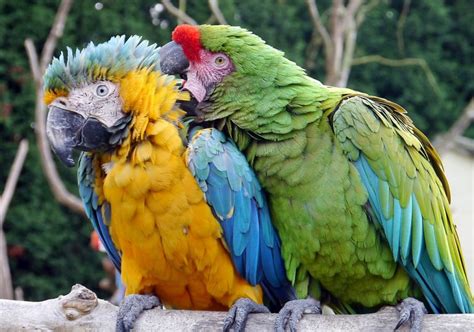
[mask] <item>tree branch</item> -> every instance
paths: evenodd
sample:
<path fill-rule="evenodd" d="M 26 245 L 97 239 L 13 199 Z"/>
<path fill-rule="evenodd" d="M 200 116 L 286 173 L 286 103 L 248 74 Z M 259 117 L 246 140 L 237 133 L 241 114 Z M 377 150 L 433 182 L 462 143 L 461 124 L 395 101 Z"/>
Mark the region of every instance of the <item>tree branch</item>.
<path fill-rule="evenodd" d="M 442 153 L 452 148 L 453 146 L 462 136 L 465 131 L 470 125 L 474 120 L 474 98 L 472 98 L 469 103 L 463 111 L 461 115 L 455 122 L 447 132 L 435 138 L 434 144 L 441 154 Z"/>
<path fill-rule="evenodd" d="M 334 84 L 339 87 L 343 87 L 347 86 L 347 84 L 352 64 L 352 61 L 356 45 L 357 35 L 356 14 L 360 8 L 362 4 L 362 0 L 350 0 L 346 8 L 342 23 L 338 23 L 343 26 L 344 36 L 344 41 L 342 53 L 342 57 L 341 61 L 339 74 Z"/>
<path fill-rule="evenodd" d="M 173 5 L 170 0 L 161 0 L 162 3 L 168 12 L 174 16 L 179 20 L 187 24 L 193 25 L 197 25 L 197 22 L 191 17 Z"/>
<path fill-rule="evenodd" d="M 350 0 L 346 8 L 345 15 L 344 21 L 345 19 L 345 21 L 350 18 L 354 19 L 357 12 L 362 4 L 362 0 Z"/>
<path fill-rule="evenodd" d="M 406 20 L 407 17 L 409 12 L 411 1 L 412 0 L 404 0 L 403 5 L 402 11 L 400 15 L 399 19 L 397 23 L 397 28 L 396 32 L 397 40 L 398 47 L 401 54 L 404 55 L 404 38 L 403 33 Z"/>
<path fill-rule="evenodd" d="M 31 302 L 0 300 L 0 326 L 4 329 L 13 331 L 20 330 L 41 330 L 68 331 L 73 330 L 84 331 L 114 331 L 118 308 L 106 301 L 98 299 L 94 293 L 80 285 L 75 285 L 69 294 L 41 302 Z M 181 332 L 202 331 L 222 331 L 223 323 L 226 316 L 225 312 L 194 311 L 180 310 L 164 310 L 156 308 L 142 313 L 134 326 L 134 331 L 177 331 Z M 362 315 L 318 315 L 310 314 L 304 315 L 302 319 L 298 324 L 298 331 L 355 331 L 359 332 L 368 331 L 388 331 L 393 330 L 399 319 L 399 312 L 393 307 L 387 307 L 375 313 Z M 474 315 L 470 314 L 458 315 L 425 315 L 423 320 L 422 331 L 444 331 L 457 332 L 474 330 Z M 246 330 L 268 332 L 273 331 L 277 314 L 251 314 L 246 325 Z M 408 331 L 407 323 L 399 331 Z"/>
<path fill-rule="evenodd" d="M 42 73 L 43 73 L 40 69 L 38 57 L 37 53 L 36 48 L 33 42 L 29 37 L 25 41 L 25 46 L 29 62 L 30 68 L 35 84 L 36 87 L 39 84 L 36 82 L 42 82 Z"/>
<path fill-rule="evenodd" d="M 211 11 L 216 18 L 219 24 L 225 25 L 229 25 L 228 24 L 221 10 L 220 11 L 218 0 L 208 0 L 209 8 L 210 6 Z"/>
<path fill-rule="evenodd" d="M 16 185 L 26 158 L 28 150 L 28 141 L 24 138 L 20 143 L 19 147 L 17 151 L 6 182 L 3 193 L 0 197 L 0 298 L 9 299 L 13 299 L 13 291 L 10 268 L 9 267 L 7 251 L 7 245 L 3 229 L 3 225 L 9 205 L 15 191 Z"/>
<path fill-rule="evenodd" d="M 13 163 L 10 170 L 4 189 L 3 193 L 0 197 L 0 228 L 2 227 L 6 214 L 6 212 L 13 196 L 19 176 L 23 167 L 24 162 L 28 151 L 28 141 L 24 138 L 20 143 Z"/>
<path fill-rule="evenodd" d="M 317 5 L 315 0 L 306 0 L 307 5 L 309 10 L 311 19 L 313 24 L 313 30 L 318 31 L 323 41 L 325 52 L 329 54 L 332 53 L 332 42 L 329 34 L 327 30 L 324 26 L 321 20 L 321 18 L 318 10 Z"/>
<path fill-rule="evenodd" d="M 429 83 L 435 92 L 435 93 L 440 94 L 440 89 L 438 85 L 435 77 L 433 73 L 424 59 L 420 58 L 412 58 L 394 59 L 386 58 L 382 56 L 378 55 L 369 55 L 357 58 L 352 60 L 352 66 L 362 65 L 370 63 L 378 63 L 386 66 L 397 67 L 408 66 L 412 66 L 412 65 L 421 67 L 425 74 Z"/>
<path fill-rule="evenodd" d="M 368 3 L 364 5 L 361 6 L 355 17 L 356 23 L 358 29 L 365 19 L 367 13 L 377 6 L 380 2 L 380 0 L 373 0 Z"/>
<path fill-rule="evenodd" d="M 56 47 L 57 41 L 63 35 L 66 19 L 70 10 L 72 6 L 73 0 L 63 0 L 60 4 L 54 20 L 54 22 L 48 36 L 43 48 L 41 56 L 40 64 L 40 68 L 39 68 L 42 73 L 45 71 L 47 66 L 51 60 L 53 56 L 54 51 Z"/>
<path fill-rule="evenodd" d="M 46 134 L 46 108 L 43 102 L 43 86 L 42 76 L 53 55 L 54 50 L 56 47 L 58 38 L 62 36 L 66 19 L 72 4 L 72 0 L 63 0 L 60 5 L 50 32 L 43 48 L 40 63 L 38 63 L 38 56 L 32 40 L 28 38 L 24 42 L 36 88 L 35 117 L 35 130 L 40 157 L 42 167 L 54 196 L 58 202 L 66 206 L 75 212 L 85 215 L 84 209 L 81 200 L 67 190 L 59 176 L 49 145 Z"/>

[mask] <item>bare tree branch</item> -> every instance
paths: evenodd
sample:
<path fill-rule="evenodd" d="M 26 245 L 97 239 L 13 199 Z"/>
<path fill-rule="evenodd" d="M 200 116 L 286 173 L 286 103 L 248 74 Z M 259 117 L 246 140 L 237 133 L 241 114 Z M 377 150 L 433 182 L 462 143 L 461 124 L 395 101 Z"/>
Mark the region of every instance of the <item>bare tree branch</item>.
<path fill-rule="evenodd" d="M 404 40 L 403 33 L 406 20 L 406 19 L 408 15 L 411 3 L 411 0 L 404 0 L 403 5 L 402 11 L 400 15 L 399 19 L 397 23 L 397 29 L 396 33 L 397 39 L 398 48 L 401 54 L 404 55 L 405 48 L 404 45 Z"/>
<path fill-rule="evenodd" d="M 0 228 L 0 299 L 13 299 L 13 291 L 11 273 L 9 265 L 7 249 L 7 245 L 5 236 L 4 231 Z"/>
<path fill-rule="evenodd" d="M 47 139 L 46 132 L 46 109 L 43 100 L 43 86 L 42 76 L 46 67 L 51 60 L 59 38 L 62 36 L 66 19 L 72 5 L 72 0 L 63 0 L 60 5 L 50 32 L 43 48 L 40 63 L 38 63 L 38 55 L 31 39 L 25 39 L 25 46 L 29 60 L 31 70 L 35 82 L 36 90 L 35 117 L 35 130 L 40 157 L 42 167 L 54 196 L 58 202 L 66 206 L 75 212 L 85 215 L 81 200 L 67 190 L 59 176 Z"/>
<path fill-rule="evenodd" d="M 357 13 L 355 18 L 356 20 L 356 25 L 358 29 L 365 19 L 367 13 L 377 6 L 380 2 L 380 0 L 372 0 L 366 4 L 362 5 Z"/>
<path fill-rule="evenodd" d="M 370 63 L 378 63 L 387 66 L 395 67 L 408 66 L 412 66 L 412 65 L 421 67 L 425 74 L 429 83 L 435 92 L 435 93 L 440 94 L 440 89 L 436 79 L 434 75 L 426 61 L 422 58 L 412 58 L 394 59 L 386 58 L 380 55 L 369 55 L 357 58 L 352 60 L 352 66 L 362 65 Z"/>
<path fill-rule="evenodd" d="M 313 29 L 310 42 L 309 42 L 307 47 L 306 49 L 306 53 L 304 67 L 308 70 L 313 70 L 316 66 L 316 60 L 323 42 L 321 37 L 318 32 L 314 29 Z"/>
<path fill-rule="evenodd" d="M 474 120 L 474 98 L 472 98 L 469 103 L 463 111 L 461 115 L 455 122 L 447 132 L 435 138 L 434 144 L 440 153 L 442 153 L 451 149 L 455 143 L 459 141 L 465 131 L 470 125 Z M 470 140 L 471 144 L 474 141 Z"/>
<path fill-rule="evenodd" d="M 6 214 L 6 212 L 13 196 L 19 176 L 25 160 L 28 150 L 28 141 L 24 138 L 20 143 L 20 144 L 6 182 L 3 193 L 0 197 L 0 228 L 2 227 Z"/>
<path fill-rule="evenodd" d="M 342 30 L 337 33 L 343 33 L 344 38 L 342 43 L 342 36 L 338 35 L 332 36 L 341 40 L 334 44 L 341 48 L 338 54 L 342 57 L 341 60 L 334 59 L 341 62 L 336 66 L 336 70 L 333 77 L 328 78 L 332 80 L 331 84 L 340 87 L 346 87 L 350 72 L 357 39 L 357 35 L 356 14 L 362 4 L 362 0 L 350 0 L 345 10 L 344 14 L 340 19 L 338 25 L 342 26 Z"/>
<path fill-rule="evenodd" d="M 313 34 L 309 45 L 305 63 L 309 65 L 314 64 L 310 60 L 310 56 L 315 53 L 314 49 L 317 45 L 317 40 L 315 34 L 315 30 L 322 36 L 325 55 L 325 69 L 326 75 L 325 84 L 341 87 L 345 87 L 348 81 L 356 46 L 358 29 L 365 17 L 366 13 L 378 4 L 380 0 L 372 0 L 367 3 L 363 0 L 332 0 L 332 4 L 330 8 L 329 32 L 323 24 L 317 6 L 316 0 L 306 0 L 313 26 Z"/>
<path fill-rule="evenodd" d="M 118 308 L 109 302 L 100 299 L 91 291 L 80 285 L 75 285 L 69 294 L 40 302 L 29 302 L 0 300 L 0 325 L 4 330 L 11 331 L 49 330 L 54 331 L 114 331 Z M 147 310 L 140 315 L 134 326 L 133 330 L 137 332 L 158 330 L 167 331 L 187 332 L 196 330 L 213 332 L 222 330 L 222 325 L 227 312 L 217 312 L 190 310 L 164 310 L 159 307 L 151 310 Z M 304 315 L 298 325 L 298 331 L 304 332 L 311 331 L 384 331 L 393 330 L 399 319 L 399 314 L 395 307 L 385 307 L 373 314 L 357 315 Z M 474 330 L 474 315 L 424 315 L 423 322 L 423 331 L 445 331 L 456 332 Z M 246 330 L 251 331 L 273 331 L 277 314 L 251 314 L 246 324 Z M 407 324 L 403 324 L 402 331 L 408 330 Z"/>
<path fill-rule="evenodd" d="M 362 4 L 363 0 L 350 0 L 346 8 L 344 20 L 345 21 L 349 18 L 354 18 L 356 13 L 359 9 Z"/>
<path fill-rule="evenodd" d="M 27 38 L 25 41 L 25 46 L 28 58 L 29 59 L 30 69 L 32 73 L 33 79 L 35 83 L 36 87 L 38 83 L 42 81 L 42 71 L 40 70 L 38 56 L 35 45 L 31 39 Z"/>
<path fill-rule="evenodd" d="M 179 0 L 178 8 L 181 12 L 186 13 L 187 1 L 188 0 Z M 177 22 L 178 25 L 185 23 L 180 19 L 178 17 Z"/>
<path fill-rule="evenodd" d="M 332 51 L 332 42 L 329 34 L 327 30 L 324 26 L 321 20 L 321 18 L 318 10 L 317 5 L 315 0 L 306 0 L 307 5 L 309 10 L 314 29 L 319 32 L 320 35 L 323 41 L 324 46 L 326 54 L 327 53 L 331 53 Z"/>
<path fill-rule="evenodd" d="M 173 5 L 170 0 L 161 0 L 162 3 L 169 13 L 173 15 L 179 20 L 187 24 L 193 25 L 197 25 L 197 22 L 191 17 Z"/>
<path fill-rule="evenodd" d="M 204 24 L 209 24 L 211 25 L 217 23 L 217 19 L 214 14 L 211 14 L 209 18 L 206 20 Z"/>
<path fill-rule="evenodd" d="M 48 36 L 43 48 L 41 56 L 40 65 L 40 71 L 44 72 L 47 66 L 51 60 L 53 56 L 54 50 L 56 48 L 57 40 L 62 37 L 65 25 L 65 22 L 71 7 L 72 7 L 73 0 L 63 0 L 60 4 L 54 20 L 54 22 Z"/>
<path fill-rule="evenodd" d="M 347 86 L 348 81 L 352 65 L 352 61 L 354 54 L 356 45 L 357 37 L 357 27 L 355 21 L 354 15 L 352 14 L 345 19 L 345 34 L 343 55 L 342 62 L 340 68 L 340 73 L 338 79 L 334 84 L 339 87 L 343 87 Z"/>
<path fill-rule="evenodd" d="M 332 41 L 332 54 L 326 54 L 325 64 L 326 66 L 326 78 L 325 83 L 328 85 L 337 85 L 339 80 L 344 48 L 344 34 L 345 28 L 344 17 L 345 9 L 343 0 L 333 0 L 331 9 L 330 26 L 330 37 Z"/>
<path fill-rule="evenodd" d="M 220 11 L 218 0 L 208 0 L 209 8 L 210 6 L 211 11 L 216 18 L 219 24 L 225 25 L 229 25 L 228 24 L 221 10 Z"/>
<path fill-rule="evenodd" d="M 0 197 L 0 298 L 7 299 L 13 299 L 13 291 L 10 268 L 9 267 L 7 251 L 7 245 L 3 229 L 3 225 L 9 205 L 15 191 L 16 185 L 25 161 L 28 150 L 28 141 L 24 138 L 20 143 L 19 147 L 9 173 L 4 189 L 3 193 Z"/>

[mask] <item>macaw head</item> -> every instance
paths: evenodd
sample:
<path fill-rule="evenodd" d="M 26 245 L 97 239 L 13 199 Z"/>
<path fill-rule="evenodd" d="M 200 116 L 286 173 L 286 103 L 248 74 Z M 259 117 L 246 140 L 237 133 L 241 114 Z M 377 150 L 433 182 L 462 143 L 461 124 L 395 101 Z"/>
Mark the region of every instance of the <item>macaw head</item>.
<path fill-rule="evenodd" d="M 127 39 L 123 36 L 117 36 L 104 43 L 96 45 L 92 43 L 82 50 L 73 51 L 69 48 L 66 57 L 62 54 L 49 65 L 44 76 L 44 101 L 49 109 L 46 126 L 48 138 L 53 149 L 64 164 L 74 166 L 72 154 L 73 149 L 96 152 L 112 150 L 118 146 L 125 140 L 130 144 L 146 139 L 153 122 L 162 117 L 168 117 L 173 120 L 177 120 L 181 113 L 175 104 L 178 99 L 185 99 L 185 95 L 176 88 L 177 82 L 172 77 L 161 74 L 159 64 L 159 48 L 136 36 Z"/>
<path fill-rule="evenodd" d="M 284 53 L 266 44 L 262 39 L 249 31 L 239 27 L 218 25 L 204 25 L 198 26 L 180 25 L 173 31 L 172 36 L 173 41 L 163 46 L 163 53 L 160 61 L 163 72 L 168 74 L 181 75 L 185 81 L 183 88 L 189 91 L 199 103 L 195 110 L 198 120 L 211 121 L 228 117 L 242 128 L 251 130 L 257 118 L 268 117 L 268 104 L 283 108 L 292 93 L 291 89 L 280 89 L 291 86 L 297 79 L 305 76 L 304 70 L 284 57 Z M 247 111 L 252 108 L 252 112 Z"/>

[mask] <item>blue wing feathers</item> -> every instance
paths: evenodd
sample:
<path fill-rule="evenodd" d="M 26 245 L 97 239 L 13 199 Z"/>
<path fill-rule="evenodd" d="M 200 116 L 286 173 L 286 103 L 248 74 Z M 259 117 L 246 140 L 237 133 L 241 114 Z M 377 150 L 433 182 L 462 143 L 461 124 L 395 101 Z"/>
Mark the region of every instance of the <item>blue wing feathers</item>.
<path fill-rule="evenodd" d="M 110 223 L 104 221 L 104 217 L 108 220 L 110 220 L 110 208 L 109 204 L 105 202 L 102 206 L 99 205 L 98 198 L 93 189 L 94 177 L 94 173 L 91 158 L 84 153 L 81 154 L 78 171 L 78 176 L 79 192 L 87 215 L 105 248 L 107 253 L 117 270 L 121 271 L 121 260 L 120 255 L 113 243 L 107 226 Z"/>
<path fill-rule="evenodd" d="M 391 222 L 392 226 L 392 238 L 391 243 L 393 244 L 392 247 L 392 253 L 395 261 L 398 261 L 399 246 L 400 240 L 401 221 L 402 215 L 402 209 L 400 205 L 400 203 L 398 199 L 394 199 L 394 210 L 393 221 Z"/>
<path fill-rule="evenodd" d="M 369 197 L 369 203 L 376 216 L 376 222 L 380 223 L 383 228 L 387 240 L 390 244 L 395 261 L 400 261 L 410 275 L 419 284 L 428 303 L 434 313 L 448 312 L 452 313 L 461 312 L 468 312 L 472 310 L 467 294 L 462 291 L 461 282 L 457 276 L 445 268 L 438 250 L 432 250 L 431 258 L 428 252 L 427 247 L 437 247 L 437 240 L 434 228 L 427 220 L 423 220 L 420 206 L 414 193 L 411 194 L 405 207 L 402 207 L 399 200 L 386 193 L 386 181 L 378 177 L 371 167 L 365 156 L 361 154 L 354 164 L 360 175 Z M 380 199 L 393 199 L 393 213 L 387 215 L 382 206 L 389 207 L 389 202 L 385 201 L 383 206 Z"/>
<path fill-rule="evenodd" d="M 421 210 L 415 197 L 415 193 L 412 194 L 413 212 L 413 217 L 412 222 L 413 226 L 412 231 L 412 243 L 411 241 L 412 249 L 412 259 L 414 267 L 417 268 L 421 257 L 422 246 L 424 241 L 422 227 L 423 229 L 423 222 Z"/>
<path fill-rule="evenodd" d="M 251 284 L 261 284 L 265 294 L 272 303 L 276 309 L 287 301 L 296 298 L 293 288 L 287 279 L 280 251 L 280 246 L 278 236 L 271 223 L 268 207 L 264 195 L 256 177 L 245 158 L 235 145 L 216 129 L 194 130 L 191 134 L 191 141 L 188 151 L 188 166 L 205 194 L 208 203 L 221 224 L 224 233 L 224 237 L 234 263 L 240 274 Z"/>
<path fill-rule="evenodd" d="M 410 243 L 411 239 L 412 219 L 412 210 L 413 212 L 412 203 L 412 196 L 409 196 L 407 207 L 403 211 L 401 226 L 400 245 L 400 256 L 404 265 L 405 265 L 409 254 Z"/>

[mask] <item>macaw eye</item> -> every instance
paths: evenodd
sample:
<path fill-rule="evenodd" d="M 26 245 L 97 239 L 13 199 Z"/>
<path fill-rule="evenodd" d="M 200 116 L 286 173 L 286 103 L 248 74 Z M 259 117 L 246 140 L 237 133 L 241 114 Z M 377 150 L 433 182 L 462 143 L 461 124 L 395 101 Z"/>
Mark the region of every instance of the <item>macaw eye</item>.
<path fill-rule="evenodd" d="M 102 84 L 100 85 L 98 85 L 96 91 L 97 96 L 103 97 L 107 95 L 108 95 L 109 91 L 108 87 L 106 85 Z"/>
<path fill-rule="evenodd" d="M 226 66 L 228 61 L 226 57 L 222 55 L 219 55 L 215 57 L 214 62 L 216 66 L 220 68 Z"/>

